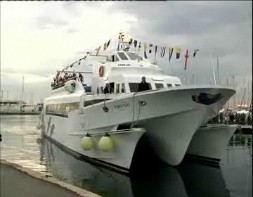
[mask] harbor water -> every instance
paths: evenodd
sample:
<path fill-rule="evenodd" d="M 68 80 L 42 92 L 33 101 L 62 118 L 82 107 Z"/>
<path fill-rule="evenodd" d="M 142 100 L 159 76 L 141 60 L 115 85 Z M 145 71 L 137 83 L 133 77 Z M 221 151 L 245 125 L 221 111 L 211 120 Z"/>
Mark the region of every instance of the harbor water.
<path fill-rule="evenodd" d="M 149 197 L 184 196 L 197 197 L 208 196 L 212 197 L 216 196 L 225 197 L 248 197 L 252 196 L 252 134 L 234 134 L 231 139 L 227 147 L 220 163 L 220 167 L 211 166 L 192 161 L 186 160 L 177 168 L 171 167 L 165 164 L 156 158 L 149 149 L 137 151 L 134 157 L 130 175 L 129 176 L 115 172 L 100 166 L 93 165 L 85 161 L 78 160 L 44 138 L 38 140 L 41 131 L 36 128 L 40 117 L 36 115 L 2 115 L 0 118 L 0 127 L 2 135 L 1 150 L 1 159 L 8 161 L 47 175 L 55 177 L 60 180 L 98 194 L 102 196 L 115 197 Z"/>

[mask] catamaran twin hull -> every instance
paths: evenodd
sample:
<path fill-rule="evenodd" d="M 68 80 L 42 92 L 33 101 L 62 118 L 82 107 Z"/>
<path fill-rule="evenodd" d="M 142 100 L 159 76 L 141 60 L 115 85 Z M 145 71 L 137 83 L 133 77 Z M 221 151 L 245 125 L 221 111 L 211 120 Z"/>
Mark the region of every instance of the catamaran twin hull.
<path fill-rule="evenodd" d="M 205 161 L 210 162 L 217 165 L 222 158 L 229 141 L 232 136 L 235 132 L 239 125 L 214 124 L 209 124 L 207 125 L 199 128 L 198 130 L 193 137 L 188 148 L 187 153 L 188 154 L 193 158 L 199 159 Z"/>
<path fill-rule="evenodd" d="M 179 165 L 183 158 L 190 142 L 194 134 L 201 125 L 206 121 L 215 116 L 222 107 L 235 92 L 234 90 L 226 88 L 220 88 L 215 86 L 211 87 L 203 88 L 198 87 L 162 89 L 159 90 L 117 95 L 113 98 L 109 95 L 104 95 L 105 101 L 69 113 L 67 117 L 63 117 L 48 115 L 45 116 L 45 120 L 48 125 L 47 130 L 53 125 L 53 134 L 49 136 L 65 146 L 81 154 L 119 166 L 124 168 L 129 169 L 132 157 L 136 144 L 144 132 L 138 132 L 135 137 L 125 137 L 124 139 L 119 136 L 116 141 L 115 149 L 111 153 L 99 154 L 95 152 L 84 150 L 80 147 L 81 139 L 88 133 L 104 133 L 109 130 L 115 130 L 121 125 L 132 127 L 141 127 L 146 130 L 145 134 L 154 150 L 159 157 L 168 164 L 174 166 Z M 76 94 L 80 101 L 84 101 L 92 99 L 96 99 L 97 95 Z M 69 95 L 73 97 L 75 93 Z M 123 154 L 125 158 L 121 158 Z M 107 100 L 109 98 L 113 99 Z"/>

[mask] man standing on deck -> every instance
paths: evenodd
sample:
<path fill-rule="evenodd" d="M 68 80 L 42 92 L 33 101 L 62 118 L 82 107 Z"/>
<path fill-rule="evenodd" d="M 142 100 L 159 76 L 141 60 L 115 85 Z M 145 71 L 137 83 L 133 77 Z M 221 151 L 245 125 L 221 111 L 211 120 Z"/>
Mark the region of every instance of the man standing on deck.
<path fill-rule="evenodd" d="M 143 82 L 139 83 L 138 88 L 138 92 L 143 91 L 150 90 L 149 84 L 146 82 L 146 80 L 145 76 L 142 77 L 142 81 Z"/>

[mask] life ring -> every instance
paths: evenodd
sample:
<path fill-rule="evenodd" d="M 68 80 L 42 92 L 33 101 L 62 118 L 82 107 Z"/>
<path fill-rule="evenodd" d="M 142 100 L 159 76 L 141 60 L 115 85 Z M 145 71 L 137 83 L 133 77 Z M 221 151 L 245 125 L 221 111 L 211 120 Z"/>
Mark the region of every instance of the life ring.
<path fill-rule="evenodd" d="M 104 76 L 105 68 L 104 66 L 100 66 L 99 71 L 99 76 L 102 77 Z"/>

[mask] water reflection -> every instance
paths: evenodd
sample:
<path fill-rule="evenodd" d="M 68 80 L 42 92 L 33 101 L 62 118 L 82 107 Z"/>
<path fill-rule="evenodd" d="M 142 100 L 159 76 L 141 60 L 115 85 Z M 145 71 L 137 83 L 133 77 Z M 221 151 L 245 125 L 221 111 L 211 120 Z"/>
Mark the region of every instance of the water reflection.
<path fill-rule="evenodd" d="M 133 196 L 138 197 L 157 196 L 195 196 L 229 196 L 220 168 L 211 167 L 191 162 L 186 162 L 178 168 L 169 167 L 169 166 L 161 162 L 152 155 L 150 153 L 149 162 L 143 153 L 139 158 L 135 159 L 134 165 L 132 167 L 130 177 L 103 168 L 95 166 L 83 161 L 77 159 L 66 153 L 50 142 L 46 139 L 43 139 L 41 146 L 41 158 L 46 166 L 47 170 L 51 172 L 55 177 L 104 196 L 116 197 L 120 196 L 124 196 L 128 197 Z"/>
<path fill-rule="evenodd" d="M 0 126 L 3 140 L 0 144 L 1 148 L 1 158 L 28 168 L 54 176 L 62 180 L 102 195 L 102 196 L 119 197 L 131 197 L 154 196 L 158 197 L 171 196 L 218 196 L 247 197 L 252 196 L 252 135 L 248 135 L 236 134 L 232 137 L 221 162 L 220 168 L 211 167 L 193 162 L 184 162 L 177 168 L 170 167 L 155 158 L 150 148 L 138 143 L 138 149 L 133 159 L 133 163 L 129 177 L 79 160 L 66 153 L 50 142 L 44 139 L 41 144 L 37 144 L 36 140 L 39 135 L 40 131 L 35 129 L 38 122 L 38 117 L 34 116 L 0 116 Z"/>
<path fill-rule="evenodd" d="M 53 175 L 61 180 L 63 180 L 75 185 L 86 189 L 94 192 L 103 196 L 123 196 L 127 197 L 132 196 L 131 186 L 130 182 L 129 177 L 100 167 L 95 166 L 83 161 L 77 159 L 66 153 L 53 144 L 51 142 L 44 138 L 41 145 L 41 158 L 44 162 L 47 168 Z"/>

